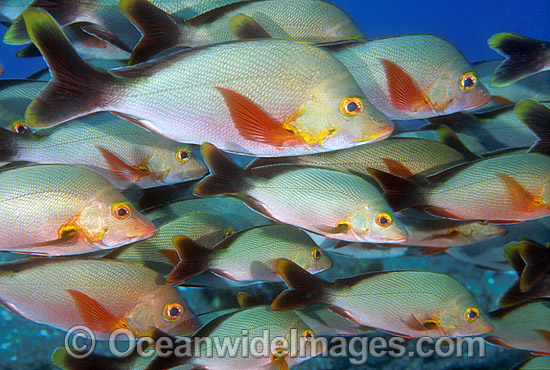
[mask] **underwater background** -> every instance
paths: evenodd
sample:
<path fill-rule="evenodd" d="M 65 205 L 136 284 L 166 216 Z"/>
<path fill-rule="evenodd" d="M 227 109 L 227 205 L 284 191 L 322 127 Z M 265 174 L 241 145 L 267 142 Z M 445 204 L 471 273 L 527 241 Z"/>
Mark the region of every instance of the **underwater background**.
<path fill-rule="evenodd" d="M 331 2 L 340 6 L 355 20 L 368 38 L 372 38 L 408 34 L 433 34 L 448 40 L 459 48 L 470 62 L 500 58 L 498 54 L 487 46 L 487 39 L 498 32 L 513 32 L 537 39 L 550 40 L 550 1 L 477 0 L 445 1 L 428 0 L 418 1 L 404 0 L 400 1 L 332 0 Z M 353 268 L 347 258 L 333 257 L 333 269 L 319 276 L 330 279 L 332 274 L 338 276 L 338 269 L 346 269 L 346 274 L 350 275 L 372 271 L 414 269 L 446 273 L 463 282 L 476 297 L 485 311 L 495 310 L 498 296 L 515 280 L 515 274 L 508 272 L 498 272 L 478 267 L 476 263 L 460 262 L 444 254 L 429 258 L 407 257 L 379 260 L 353 260 Z M 53 369 L 50 359 L 52 351 L 63 344 L 64 332 L 25 320 L 0 306 L 0 369 Z M 353 366 L 345 359 L 312 359 L 294 368 L 299 370 L 318 369 L 508 369 L 530 356 L 528 351 L 513 350 L 487 345 L 486 358 L 411 358 L 393 359 L 388 357 L 370 358 L 364 366 Z M 22 47 L 0 44 L 0 63 L 6 68 L 1 78 L 24 78 L 44 67 L 42 58 L 18 59 L 14 55 Z M 506 235 L 475 246 L 474 248 L 498 249 L 508 242 L 519 239 L 525 233 L 543 243 L 550 241 L 549 220 L 534 221 L 528 231 L 518 228 Z M 188 288 L 186 296 L 190 305 L 198 307 L 206 305 L 213 307 L 234 295 L 239 289 L 209 292 L 206 297 Z M 262 291 L 266 287 L 256 284 L 249 292 Z M 5 34 L 5 28 L 0 25 L 0 39 Z M 0 260 L 14 259 L 5 254 L 0 256 Z M 410 340 L 409 346 L 413 346 L 415 340 Z"/>

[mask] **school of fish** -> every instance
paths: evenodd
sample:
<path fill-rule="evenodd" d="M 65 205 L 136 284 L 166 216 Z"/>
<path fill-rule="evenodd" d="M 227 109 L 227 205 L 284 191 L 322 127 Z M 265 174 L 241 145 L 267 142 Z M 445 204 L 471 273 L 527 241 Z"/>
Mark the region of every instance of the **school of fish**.
<path fill-rule="evenodd" d="M 52 364 L 62 369 L 250 369 L 285 370 L 322 354 L 314 339 L 324 336 L 355 336 L 377 331 L 407 338 L 480 336 L 493 345 L 541 354 L 518 368 L 550 364 L 550 352 L 550 207 L 550 43 L 510 33 L 495 34 L 487 44 L 506 59 L 471 64 L 454 45 L 435 35 L 404 35 L 370 40 L 345 12 L 325 0 L 98 0 L 0 1 L 0 19 L 7 28 L 3 42 L 21 46 L 20 57 L 43 57 L 48 68 L 24 79 L 0 79 L 0 251 L 20 257 L 0 265 L 0 304 L 23 318 L 65 331 L 83 324 L 101 341 L 116 329 L 128 329 L 137 337 L 199 340 L 204 337 L 238 337 L 245 329 L 251 337 L 269 329 L 269 338 L 282 337 L 287 344 L 301 345 L 297 356 L 286 355 L 278 345 L 263 358 L 205 356 L 206 347 L 186 357 L 116 358 L 100 353 L 77 360 L 63 347 L 52 353 Z M 461 248 L 490 240 L 499 245 L 492 268 L 515 271 L 517 279 L 492 307 L 480 304 L 479 297 L 455 277 L 426 270 L 358 271 L 351 267 L 357 259 L 412 255 L 427 259 L 442 252 L 482 267 L 475 259 L 460 254 Z M 243 291 L 220 310 L 197 309 L 184 286 L 204 292 L 237 286 Z M 243 292 L 256 283 L 272 284 L 277 293 L 255 297 Z M 335 256 L 347 258 L 348 267 L 333 262 Z"/>

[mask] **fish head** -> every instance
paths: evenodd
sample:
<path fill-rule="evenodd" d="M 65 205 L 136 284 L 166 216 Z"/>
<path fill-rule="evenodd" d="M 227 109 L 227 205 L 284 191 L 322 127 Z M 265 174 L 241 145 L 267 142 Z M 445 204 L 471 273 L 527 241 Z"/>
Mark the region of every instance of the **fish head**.
<path fill-rule="evenodd" d="M 460 234 L 472 242 L 476 242 L 486 240 L 497 236 L 504 235 L 507 231 L 506 226 L 497 224 L 492 224 L 488 222 L 478 221 L 472 221 L 470 222 L 458 222 L 454 227 Z"/>
<path fill-rule="evenodd" d="M 164 279 L 159 275 L 159 288 L 153 291 L 142 298 L 140 303 L 128 314 L 126 320 L 130 326 L 138 336 L 143 336 L 151 325 L 167 333 L 174 336 L 187 335 L 194 333 L 201 325 L 196 317 L 191 311 L 175 287 L 165 284 Z"/>
<path fill-rule="evenodd" d="M 311 327 L 302 320 L 296 315 L 296 318 L 286 329 L 285 339 L 289 349 L 295 351 L 295 353 L 291 353 L 292 357 L 288 359 L 289 363 L 295 365 L 316 356 L 325 350 L 323 343 L 318 337 Z"/>
<path fill-rule="evenodd" d="M 430 102 L 435 113 L 439 115 L 445 115 L 475 108 L 487 104 L 490 99 L 490 94 L 487 88 L 484 86 L 471 65 L 457 51 L 458 55 L 447 60 L 444 65 L 439 68 L 439 72 L 436 76 L 435 81 L 425 90 L 425 94 Z"/>
<path fill-rule="evenodd" d="M 299 249 L 297 251 L 295 255 L 291 260 L 297 264 L 304 269 L 313 274 L 323 271 L 331 267 L 332 263 L 331 259 L 327 255 L 322 249 L 318 247 L 305 246 L 298 244 Z"/>
<path fill-rule="evenodd" d="M 146 165 L 148 169 L 152 174 L 154 184 L 150 186 L 169 185 L 197 179 L 206 175 L 208 172 L 207 168 L 203 161 L 198 147 L 190 145 L 183 145 L 175 143 L 162 150 L 155 151 L 147 160 Z M 141 183 L 140 187 L 144 187 Z"/>
<path fill-rule="evenodd" d="M 385 207 L 365 206 L 348 218 L 351 233 L 355 235 L 358 241 L 367 242 L 390 243 L 403 243 L 407 241 L 409 237 L 408 231 L 396 215 L 395 215 L 387 205 Z"/>
<path fill-rule="evenodd" d="M 393 131 L 394 127 L 392 121 L 369 102 L 347 71 L 343 73 L 335 73 L 316 86 L 311 92 L 310 97 L 290 119 L 283 124 L 284 128 L 295 132 L 309 145 L 322 147 L 331 150 L 346 148 L 363 143 L 381 140 L 389 136 Z"/>
<path fill-rule="evenodd" d="M 448 306 L 434 318 L 438 323 L 442 333 L 446 336 L 459 337 L 483 334 L 492 331 L 493 325 L 488 316 L 484 313 L 471 295 L 467 292 L 450 302 Z"/>
<path fill-rule="evenodd" d="M 75 220 L 75 224 L 77 228 L 88 243 L 102 249 L 109 249 L 146 239 L 154 236 L 156 228 L 151 222 L 138 212 L 135 208 L 124 196 L 114 189 L 109 189 L 96 195 L 81 212 Z"/>

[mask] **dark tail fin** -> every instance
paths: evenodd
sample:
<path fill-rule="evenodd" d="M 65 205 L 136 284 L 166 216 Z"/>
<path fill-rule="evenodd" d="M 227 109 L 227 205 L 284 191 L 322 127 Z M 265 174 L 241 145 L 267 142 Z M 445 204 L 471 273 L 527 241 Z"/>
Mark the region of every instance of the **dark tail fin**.
<path fill-rule="evenodd" d="M 45 10 L 55 19 L 61 24 L 64 25 L 73 22 L 79 10 L 79 0 L 58 0 L 54 1 L 48 0 L 35 0 L 26 8 L 41 8 Z M 26 20 L 22 14 L 13 20 L 12 24 L 6 32 L 4 38 L 4 42 L 11 44 L 20 44 L 29 42 L 30 40 L 26 25 Z"/>
<path fill-rule="evenodd" d="M 9 162 L 15 159 L 17 152 L 17 140 L 19 134 L 0 128 L 0 162 Z"/>
<path fill-rule="evenodd" d="M 144 361 L 144 358 L 138 355 L 137 351 L 128 357 L 123 358 L 109 357 L 100 355 L 93 353 L 83 358 L 76 358 L 68 353 L 66 348 L 61 347 L 56 349 L 53 353 L 51 358 L 54 365 L 59 368 L 65 370 L 119 370 L 132 368 Z"/>
<path fill-rule="evenodd" d="M 518 271 L 519 279 L 519 287 L 522 292 L 524 292 L 532 288 L 550 269 L 550 249 L 537 243 L 527 239 L 523 239 L 521 242 L 511 244 L 506 247 L 506 256 Z M 517 261 L 521 257 L 521 262 Z"/>
<path fill-rule="evenodd" d="M 546 154 L 550 154 L 550 108 L 539 102 L 531 99 L 525 99 L 516 104 L 515 109 L 516 114 L 521 121 L 526 125 L 538 136 L 539 140 L 528 152 L 533 152 Z"/>
<path fill-rule="evenodd" d="M 419 185 L 416 181 L 387 173 L 373 168 L 369 168 L 368 171 L 371 176 L 373 176 L 384 190 L 384 196 L 395 212 L 424 204 L 418 191 Z"/>
<path fill-rule="evenodd" d="M 329 283 L 309 273 L 293 262 L 285 259 L 280 259 L 276 261 L 276 267 L 277 271 L 286 282 L 290 289 L 283 292 L 272 301 L 271 308 L 274 310 L 284 310 L 306 305 L 321 303 L 326 303 L 325 291 L 329 287 Z"/>
<path fill-rule="evenodd" d="M 185 236 L 174 236 L 172 241 L 173 245 L 177 250 L 180 258 L 180 261 L 167 277 L 166 281 L 171 284 L 175 284 L 180 283 L 188 278 L 208 269 L 211 256 L 215 252 L 196 243 L 191 239 Z"/>
<path fill-rule="evenodd" d="M 228 158 L 225 154 L 210 143 L 204 143 L 201 147 L 201 153 L 210 170 L 211 174 L 199 183 L 194 190 L 194 194 L 202 196 L 237 193 L 243 193 L 246 189 L 248 175 L 238 166 Z"/>
<path fill-rule="evenodd" d="M 505 86 L 542 70 L 545 66 L 545 62 L 548 58 L 546 54 L 549 47 L 548 43 L 511 33 L 499 33 L 490 38 L 488 42 L 489 46 L 499 53 L 507 58 L 497 69 L 493 75 L 491 81 L 491 85 L 496 86 Z"/>
<path fill-rule="evenodd" d="M 168 356 L 157 356 L 150 360 L 148 364 L 142 369 L 147 370 L 161 370 L 170 369 L 175 367 L 179 365 L 183 365 L 189 362 L 192 359 L 189 357 L 181 356 L 177 356 L 173 353 Z M 171 343 L 171 348 L 175 348 L 178 344 L 177 339 L 169 335 L 154 327 L 150 327 L 147 331 L 146 336 L 152 338 L 155 344 L 161 340 L 161 339 L 165 342 Z"/>
<path fill-rule="evenodd" d="M 161 52 L 170 48 L 180 45 L 182 28 L 171 15 L 158 8 L 146 0 L 121 0 L 119 4 L 120 9 L 141 32 L 143 36 L 140 41 L 136 46 L 128 63 L 130 65 L 145 62 Z"/>
<path fill-rule="evenodd" d="M 51 71 L 52 79 L 28 107 L 25 116 L 25 120 L 30 127 L 41 128 L 54 126 L 62 122 L 97 111 L 103 105 L 109 94 L 104 93 L 106 87 L 115 82 L 115 78 L 107 74 L 95 70 L 78 55 L 57 23 L 45 10 L 33 8 L 25 11 L 23 15 L 26 22 L 30 36 L 43 55 Z"/>
<path fill-rule="evenodd" d="M 466 146 L 455 133 L 452 129 L 445 125 L 441 125 L 437 130 L 437 132 L 441 142 L 462 154 L 466 162 L 475 161 L 480 159 L 480 157 L 474 153 L 468 148 Z"/>

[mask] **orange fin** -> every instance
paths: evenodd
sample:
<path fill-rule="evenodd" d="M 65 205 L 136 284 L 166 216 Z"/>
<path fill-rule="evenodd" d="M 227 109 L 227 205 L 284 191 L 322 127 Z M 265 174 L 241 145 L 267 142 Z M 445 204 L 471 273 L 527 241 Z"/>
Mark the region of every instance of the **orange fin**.
<path fill-rule="evenodd" d="M 487 336 L 486 338 L 485 336 L 485 341 L 495 345 L 507 348 L 516 348 L 499 338 L 494 336 Z"/>
<path fill-rule="evenodd" d="M 381 61 L 384 66 L 388 83 L 388 88 L 392 104 L 396 109 L 404 111 L 415 112 L 427 109 L 431 109 L 431 105 L 427 98 L 418 88 L 413 81 L 401 68 L 391 61 L 382 58 Z"/>
<path fill-rule="evenodd" d="M 450 248 L 446 247 L 423 247 L 421 250 L 423 255 L 427 255 L 426 256 L 430 255 L 434 255 L 438 254 L 443 253 L 448 249 Z"/>
<path fill-rule="evenodd" d="M 523 186 L 514 179 L 508 176 L 503 174 L 499 174 L 499 177 L 503 180 L 507 187 L 508 192 L 512 197 L 514 205 L 518 209 L 529 213 L 533 211 L 537 203 L 535 197 L 525 190 Z"/>
<path fill-rule="evenodd" d="M 414 175 L 410 170 L 409 168 L 408 168 L 400 162 L 389 158 L 381 158 L 381 160 L 385 163 L 388 168 L 390 174 L 401 177 L 406 178 L 413 179 Z"/>
<path fill-rule="evenodd" d="M 119 319 L 113 316 L 110 312 L 94 299 L 83 293 L 72 289 L 67 289 L 67 291 L 74 300 L 78 310 L 86 325 L 93 330 L 103 332 L 111 332 L 119 328 L 126 328 L 129 326 Z"/>
<path fill-rule="evenodd" d="M 432 215 L 439 217 L 455 220 L 462 220 L 464 219 L 447 210 L 439 207 L 432 206 L 424 207 L 424 211 Z"/>
<path fill-rule="evenodd" d="M 44 247 L 60 245 L 64 244 L 74 239 L 78 236 L 78 231 L 74 230 L 71 230 L 71 231 L 64 233 L 61 237 L 57 239 L 44 242 L 38 243 L 33 244 L 34 247 Z"/>
<path fill-rule="evenodd" d="M 271 362 L 266 368 L 266 370 L 289 370 L 289 366 L 286 360 L 282 357 L 274 357 Z"/>
<path fill-rule="evenodd" d="M 534 331 L 538 333 L 543 336 L 548 343 L 550 343 L 550 330 L 535 329 Z"/>
<path fill-rule="evenodd" d="M 217 87 L 224 98 L 227 105 L 236 128 L 243 137 L 248 140 L 259 142 L 279 147 L 290 144 L 296 144 L 304 141 L 297 134 L 286 130 L 278 123 L 270 117 L 260 108 L 247 98 L 240 94 L 228 89 Z"/>
<path fill-rule="evenodd" d="M 407 327 L 411 328 L 413 330 L 422 332 L 426 332 L 427 330 L 414 315 L 414 314 L 411 313 L 411 317 L 408 320 L 404 321 Z"/>
<path fill-rule="evenodd" d="M 132 182 L 143 177 L 151 174 L 151 172 L 138 169 L 129 165 L 113 153 L 106 149 L 100 146 L 96 146 L 99 150 L 114 173 L 123 180 Z"/>

